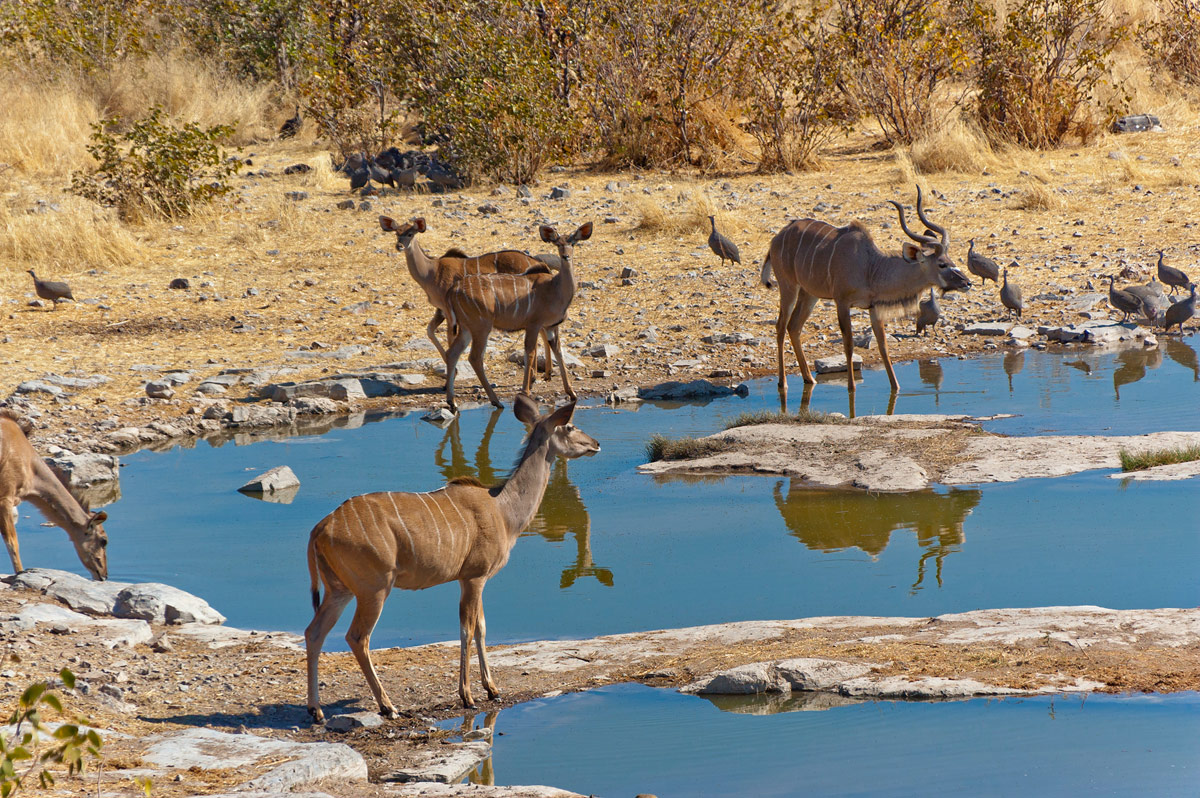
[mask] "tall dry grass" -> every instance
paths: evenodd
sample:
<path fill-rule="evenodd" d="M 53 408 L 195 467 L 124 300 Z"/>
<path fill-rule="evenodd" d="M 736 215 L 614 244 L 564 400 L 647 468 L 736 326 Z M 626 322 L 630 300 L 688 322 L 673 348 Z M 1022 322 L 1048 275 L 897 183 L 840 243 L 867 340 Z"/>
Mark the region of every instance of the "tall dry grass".
<path fill-rule="evenodd" d="M 914 170 L 920 174 L 955 173 L 977 175 L 988 169 L 998 165 L 999 160 L 982 132 L 976 127 L 955 118 L 944 125 L 918 139 L 909 149 L 909 160 Z"/>
<path fill-rule="evenodd" d="M 10 62 L 0 72 L 0 131 L 0 160 L 25 175 L 63 177 L 92 163 L 85 147 L 90 143 L 91 124 L 106 116 L 119 115 L 125 118 L 138 118 L 154 105 L 163 107 L 175 122 L 194 122 L 206 127 L 221 124 L 232 125 L 236 131 L 230 144 L 242 146 L 274 135 L 281 113 L 272 84 L 248 84 L 224 73 L 216 66 L 179 53 L 128 60 L 102 75 L 91 76 Z"/>
<path fill-rule="evenodd" d="M 14 273 L 24 279 L 23 270 L 30 268 L 74 272 L 96 267 L 115 268 L 131 264 L 140 256 L 138 239 L 122 226 L 114 214 L 88 201 L 70 195 L 50 197 L 41 204 L 30 194 L 23 193 L 0 200 L 0 264 L 7 279 Z"/>
<path fill-rule="evenodd" d="M 635 229 L 640 232 L 662 235 L 708 234 L 711 229 L 708 216 L 714 216 L 719 230 L 732 226 L 733 221 L 718 209 L 710 197 L 701 190 L 680 194 L 676 200 L 665 205 L 647 195 L 636 195 L 632 202 L 633 208 L 638 217 Z"/>

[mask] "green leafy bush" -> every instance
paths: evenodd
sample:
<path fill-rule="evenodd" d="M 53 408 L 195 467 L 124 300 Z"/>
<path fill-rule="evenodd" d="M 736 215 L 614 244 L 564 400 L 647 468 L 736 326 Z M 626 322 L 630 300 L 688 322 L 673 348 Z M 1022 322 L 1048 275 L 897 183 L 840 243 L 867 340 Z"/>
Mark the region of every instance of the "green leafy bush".
<path fill-rule="evenodd" d="M 155 0 L 87 0 L 83 2 L 68 0 L 19 0 L 0 4 L 0 41 L 21 48 L 30 61 L 44 59 L 89 73 L 108 69 L 115 62 L 127 56 L 145 53 L 146 21 L 152 14 Z"/>
<path fill-rule="evenodd" d="M 148 213 L 171 217 L 184 215 L 230 190 L 226 180 L 240 169 L 240 160 L 225 157 L 218 143 L 233 133 L 233 128 L 225 125 L 203 128 L 193 122 L 176 127 L 165 121 L 163 109 L 154 107 L 146 118 L 133 123 L 126 132 L 118 132 L 123 120 L 115 117 L 93 124 L 92 144 L 87 149 L 99 164 L 93 172 L 74 174 L 71 191 L 79 195 L 117 209 L 123 219 L 136 219 Z"/>
<path fill-rule="evenodd" d="M 985 21 L 979 26 L 977 114 L 982 126 L 992 140 L 1008 141 L 1034 148 L 1057 146 L 1073 135 L 1086 142 L 1119 112 L 1116 107 L 1096 108 L 1095 91 L 1109 74 L 1114 51 L 1131 33 L 1127 23 L 1110 15 L 1103 0 L 1023 0 L 999 23 L 991 9 L 985 9 Z"/>
<path fill-rule="evenodd" d="M 64 711 L 60 698 L 50 690 L 48 683 L 40 682 L 28 687 L 19 698 L 18 705 L 6 722 L 16 728 L 10 737 L 0 736 L 0 796 L 6 798 L 25 786 L 35 775 L 41 788 L 52 787 L 56 781 L 49 765 L 65 765 L 69 775 L 83 773 L 88 758 L 100 759 L 103 742 L 99 733 L 82 725 L 83 719 L 60 725 L 51 732 L 44 726 L 43 715 L 47 708 L 61 715 Z M 65 668 L 58 673 L 64 685 L 69 689 L 74 688 L 75 678 L 72 672 Z"/>

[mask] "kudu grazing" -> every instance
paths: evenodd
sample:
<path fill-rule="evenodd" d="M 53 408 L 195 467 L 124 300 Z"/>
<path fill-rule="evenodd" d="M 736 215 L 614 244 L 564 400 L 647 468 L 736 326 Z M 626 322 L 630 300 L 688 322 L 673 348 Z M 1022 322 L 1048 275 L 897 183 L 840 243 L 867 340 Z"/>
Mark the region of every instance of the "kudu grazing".
<path fill-rule="evenodd" d="M 72 495 L 56 474 L 34 450 L 27 437 L 28 428 L 19 415 L 9 410 L 0 410 L 0 532 L 10 555 L 15 573 L 22 571 L 16 527 L 17 505 L 28 500 L 51 522 L 67 532 L 82 563 L 96 580 L 106 580 L 108 572 L 106 554 L 108 540 L 102 524 L 108 517 L 104 511 L 92 513 Z"/>
<path fill-rule="evenodd" d="M 425 219 L 419 217 L 402 224 L 384 214 L 379 217 L 380 227 L 386 232 L 394 232 L 397 238 L 396 249 L 405 255 L 409 273 L 422 289 L 435 310 L 434 314 L 426 329 L 427 335 L 442 358 L 446 358 L 447 351 L 437 336 L 437 329 L 448 316 L 446 293 L 456 281 L 467 275 L 496 274 L 520 274 L 532 271 L 546 274 L 550 268 L 544 262 L 518 250 L 503 250 L 476 256 L 468 256 L 458 248 L 453 248 L 437 259 L 426 254 L 416 239 L 416 235 L 426 231 Z M 545 346 L 545 379 L 551 379 L 553 371 L 550 346 L 544 335 Z"/>
<path fill-rule="evenodd" d="M 488 338 L 493 329 L 525 332 L 524 346 L 525 366 L 522 393 L 528 393 L 531 387 L 537 336 L 544 331 L 558 361 L 565 392 L 572 399 L 576 399 L 561 354 L 558 330 L 573 299 L 576 286 L 570 258 L 575 244 L 592 236 L 592 222 L 587 222 L 568 236 L 562 236 L 553 227 L 542 225 L 540 229 L 541 240 L 557 246 L 561 267 L 557 273 L 529 272 L 519 275 L 468 275 L 459 280 L 447 293 L 450 315 L 452 342 L 446 356 L 447 372 L 446 394 L 449 407 L 455 411 L 454 384 L 457 363 L 466 346 L 470 344 L 468 359 L 493 405 L 502 406 L 484 371 L 484 355 Z"/>
<path fill-rule="evenodd" d="M 540 417 L 534 400 L 518 394 L 513 407 L 518 420 L 533 426 L 513 472 L 506 482 L 490 488 L 469 477 L 454 478 L 444 488 L 428 493 L 382 492 L 356 496 L 343 503 L 313 528 L 307 548 L 315 617 L 306 629 L 308 708 L 316 723 L 325 720 L 319 703 L 318 660 L 323 641 L 353 597 L 357 605 L 346 638 L 384 716 L 394 718 L 398 713 L 380 683 L 370 657 L 369 640 L 391 588 L 418 590 L 457 580 L 461 586 L 459 694 L 464 707 L 474 706 L 468 681 L 470 645 L 475 640 L 483 687 L 492 700 L 499 694 L 487 663 L 482 593 L 485 583 L 506 564 L 513 546 L 534 516 L 542 500 L 554 460 L 594 454 L 601 449 L 597 441 L 571 424 L 574 402 Z M 319 581 L 325 585 L 325 596 L 320 598 Z"/>
<path fill-rule="evenodd" d="M 888 255 L 879 250 L 866 229 L 858 221 L 841 228 L 812 218 L 793 221 L 773 238 L 760 275 L 765 286 L 772 287 L 772 270 L 778 279 L 781 307 L 776 325 L 779 391 L 786 397 L 784 356 L 785 336 L 790 337 L 806 385 L 815 382 L 802 350 L 800 331 L 820 298 L 834 300 L 847 363 L 848 389 L 852 395 L 856 389 L 852 364 L 854 343 L 850 318 L 850 308 L 866 308 L 893 394 L 900 389 L 888 354 L 884 323 L 916 312 L 920 296 L 927 288 L 936 287 L 944 291 L 969 289 L 970 281 L 947 256 L 948 233 L 925 216 L 922 193 L 918 185 L 916 211 L 922 223 L 935 235 L 917 235 L 907 227 L 903 205 L 889 200 L 897 209 L 901 228 L 912 241 L 904 244 L 900 255 Z"/>

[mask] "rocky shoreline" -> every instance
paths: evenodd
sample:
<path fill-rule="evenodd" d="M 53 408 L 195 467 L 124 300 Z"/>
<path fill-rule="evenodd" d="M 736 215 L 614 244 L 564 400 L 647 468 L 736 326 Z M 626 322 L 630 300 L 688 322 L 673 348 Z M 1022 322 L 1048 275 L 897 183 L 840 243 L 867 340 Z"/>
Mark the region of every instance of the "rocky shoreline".
<path fill-rule="evenodd" d="M 7 652 L 22 658 L 0 675 L 0 701 L 11 704 L 28 683 L 69 668 L 78 676 L 74 690 L 57 685 L 69 713 L 85 714 L 106 739 L 105 789 L 138 790 L 136 779 L 151 778 L 156 795 L 227 794 L 323 794 L 343 798 L 434 795 L 557 796 L 575 795 L 552 787 L 447 786 L 490 758 L 490 725 L 461 737 L 432 723 L 462 715 L 452 687 L 458 647 L 456 642 L 374 652 L 384 681 L 396 686 L 401 720 L 387 723 L 378 716 L 350 653 L 327 654 L 322 665 L 330 720 L 324 727 L 309 725 L 303 702 L 303 641 L 294 634 L 225 628 L 222 616 L 200 599 L 167 586 L 99 583 L 62 571 L 33 569 L 0 581 L 0 632 Z M 1200 609 L 1114 610 L 1085 606 L 986 610 L 924 618 L 832 617 L 738 623 L 492 647 L 490 657 L 504 695 L 480 706 L 486 713 L 524 701 L 608 684 L 634 681 L 700 695 L 759 694 L 826 710 L 862 700 L 952 699 L 1075 692 L 1179 691 L 1200 689 Z"/>

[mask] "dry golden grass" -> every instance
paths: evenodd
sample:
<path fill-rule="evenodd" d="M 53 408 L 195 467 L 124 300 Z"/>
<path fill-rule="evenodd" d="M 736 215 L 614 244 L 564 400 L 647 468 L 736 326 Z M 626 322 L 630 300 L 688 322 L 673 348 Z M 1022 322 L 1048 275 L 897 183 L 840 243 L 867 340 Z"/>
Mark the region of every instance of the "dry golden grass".
<path fill-rule="evenodd" d="M 998 159 L 981 131 L 956 119 L 911 145 L 909 160 L 914 171 L 924 174 L 953 173 L 976 175 L 998 164 Z M 904 167 L 898 163 L 897 167 L 903 171 Z"/>
<path fill-rule="evenodd" d="M 59 269 L 74 271 L 95 267 L 111 267 L 131 264 L 140 256 L 137 238 L 119 222 L 114 214 L 88 201 L 69 195 L 49 194 L 49 203 L 41 205 L 32 195 L 21 193 L 0 202 L 0 260 L 6 276 L 11 272 L 17 273 L 22 281 L 28 278 L 21 272 L 28 268 Z"/>
<path fill-rule="evenodd" d="M 90 143 L 91 125 L 104 117 L 118 115 L 126 119 L 142 117 L 151 106 L 162 106 L 176 122 L 194 122 L 205 127 L 226 123 L 236 128 L 231 144 L 239 147 L 273 136 L 284 115 L 275 100 L 276 89 L 268 84 L 252 85 L 223 74 L 217 67 L 178 55 L 127 61 L 95 78 L 13 67 L 0 71 L 0 92 L 6 99 L 0 106 L 0 160 L 25 175 L 69 179 L 70 173 L 87 167 L 92 161 L 85 147 Z"/>
<path fill-rule="evenodd" d="M 732 222 L 715 204 L 709 195 L 701 190 L 691 190 L 680 194 L 674 201 L 664 205 L 649 195 L 636 195 L 632 202 L 638 221 L 634 227 L 638 231 L 661 235 L 671 235 L 708 234 L 711 230 L 709 216 L 715 216 L 718 229 L 730 227 Z"/>
<path fill-rule="evenodd" d="M 1010 207 L 1017 210 L 1040 211 L 1064 211 L 1069 209 L 1069 205 L 1065 197 L 1053 187 L 1031 176 L 1025 179 L 1018 191 Z"/>

